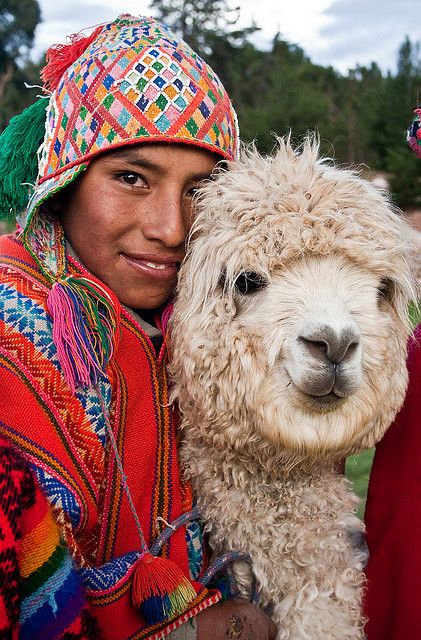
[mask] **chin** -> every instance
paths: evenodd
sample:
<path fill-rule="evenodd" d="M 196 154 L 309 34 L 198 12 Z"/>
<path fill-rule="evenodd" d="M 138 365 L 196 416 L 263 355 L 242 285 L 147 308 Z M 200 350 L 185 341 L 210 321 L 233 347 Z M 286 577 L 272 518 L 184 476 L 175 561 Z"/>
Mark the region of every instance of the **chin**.
<path fill-rule="evenodd" d="M 139 295 L 128 296 L 123 294 L 118 296 L 121 303 L 125 306 L 132 309 L 150 311 L 156 310 L 164 306 L 171 299 L 174 288 L 172 288 L 165 292 L 164 293 L 138 296 Z"/>
<path fill-rule="evenodd" d="M 325 459 L 345 456 L 364 447 L 364 436 L 375 427 L 377 411 L 372 402 L 366 402 L 358 393 L 346 398 L 340 398 L 330 394 L 324 398 L 312 397 L 289 387 L 278 395 L 276 403 L 272 404 L 261 401 L 259 414 L 256 421 L 262 437 L 278 449 L 279 453 L 285 452 L 298 454 L 310 459 L 322 454 Z M 382 431 L 382 425 L 378 425 L 376 431 Z"/>

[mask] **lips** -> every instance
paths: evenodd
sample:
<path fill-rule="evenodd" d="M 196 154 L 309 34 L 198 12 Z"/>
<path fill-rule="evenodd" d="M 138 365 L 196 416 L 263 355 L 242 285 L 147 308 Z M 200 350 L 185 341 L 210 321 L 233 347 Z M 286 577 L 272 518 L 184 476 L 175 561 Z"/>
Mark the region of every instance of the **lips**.
<path fill-rule="evenodd" d="M 181 262 L 172 256 L 162 256 L 150 254 L 129 254 L 121 253 L 120 255 L 125 262 L 135 269 L 149 276 L 150 277 L 162 279 L 173 278 L 177 275 Z"/>
<path fill-rule="evenodd" d="M 145 263 L 146 266 L 151 268 L 161 270 L 165 270 L 169 266 L 161 263 L 155 263 L 147 261 Z"/>

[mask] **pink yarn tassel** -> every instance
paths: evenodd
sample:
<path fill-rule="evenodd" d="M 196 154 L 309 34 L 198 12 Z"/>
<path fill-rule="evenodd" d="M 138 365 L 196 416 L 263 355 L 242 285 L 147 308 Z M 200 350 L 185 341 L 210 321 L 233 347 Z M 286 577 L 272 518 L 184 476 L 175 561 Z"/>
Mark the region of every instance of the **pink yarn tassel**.
<path fill-rule="evenodd" d="M 105 291 L 99 288 L 93 281 L 87 279 L 70 277 L 54 283 L 47 299 L 47 307 L 53 321 L 53 340 L 56 346 L 58 358 L 65 378 L 73 392 L 80 386 L 90 386 L 96 384 L 100 375 L 104 373 L 104 368 L 113 353 L 117 321 L 111 302 Z"/>
<path fill-rule="evenodd" d="M 82 354 L 77 342 L 78 338 L 77 325 L 75 321 L 75 316 L 73 306 L 64 288 L 60 282 L 56 282 L 53 286 L 47 300 L 48 309 L 53 319 L 53 340 L 56 346 L 58 358 L 62 368 L 64 376 L 73 392 L 76 390 L 77 383 L 84 385 L 90 384 L 90 368 L 89 357 L 86 359 L 86 354 Z M 74 366 L 71 365 L 70 357 L 73 360 Z"/>

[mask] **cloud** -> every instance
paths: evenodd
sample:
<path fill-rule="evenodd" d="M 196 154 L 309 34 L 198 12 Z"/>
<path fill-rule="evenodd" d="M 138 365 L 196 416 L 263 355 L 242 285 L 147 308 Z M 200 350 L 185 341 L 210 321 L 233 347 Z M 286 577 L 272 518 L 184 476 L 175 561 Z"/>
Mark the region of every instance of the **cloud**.
<path fill-rule="evenodd" d="M 42 22 L 37 26 L 35 45 L 32 55 L 34 59 L 38 58 L 52 43 L 65 42 L 67 35 L 80 32 L 82 28 L 88 33 L 98 24 L 115 19 L 119 13 L 131 13 L 135 15 L 150 13 L 148 0 L 124 0 L 124 4 L 117 0 L 74 0 L 70 3 L 62 0 L 39 0 L 41 11 Z"/>
<path fill-rule="evenodd" d="M 255 37 L 256 46 L 269 49 L 274 34 L 280 27 L 285 38 L 300 45 L 315 63 L 326 65 L 331 65 L 343 72 L 357 64 L 368 65 L 373 61 L 377 62 L 384 71 L 395 68 L 398 49 L 407 34 L 412 41 L 421 40 L 420 0 L 316 0 L 294 0 L 294 6 L 282 4 L 275 10 L 273 0 L 260 0 L 257 11 L 255 0 L 236 0 L 242 7 L 242 22 L 248 23 L 253 15 L 261 30 Z M 35 60 L 53 43 L 64 42 L 67 35 L 78 32 L 84 27 L 89 34 L 89 27 L 113 19 L 122 11 L 136 15 L 151 13 L 148 0 L 74 0 L 70 3 L 65 0 L 39 0 L 43 21 L 37 28 L 35 45 L 32 56 Z"/>
<path fill-rule="evenodd" d="M 384 0 L 380 3 L 376 0 L 336 0 L 323 12 L 328 21 L 320 30 L 317 44 L 310 48 L 310 52 L 323 64 L 332 63 L 343 70 L 354 66 L 358 62 L 366 65 L 373 61 L 378 62 L 383 69 L 395 69 L 398 49 L 407 34 L 413 42 L 421 39 L 421 20 L 419 20 L 419 0 Z"/>

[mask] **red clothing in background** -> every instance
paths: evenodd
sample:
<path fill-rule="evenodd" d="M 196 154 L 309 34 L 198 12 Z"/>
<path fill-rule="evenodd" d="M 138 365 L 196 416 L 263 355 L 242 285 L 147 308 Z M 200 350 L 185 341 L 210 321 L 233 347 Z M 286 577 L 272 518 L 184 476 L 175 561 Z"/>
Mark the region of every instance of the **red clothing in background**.
<path fill-rule="evenodd" d="M 421 419 L 420 415 L 421 393 L 421 325 L 419 325 L 409 346 L 408 364 L 410 381 L 405 402 L 394 423 L 377 446 L 369 485 L 366 512 L 367 540 L 370 556 L 366 572 L 368 580 L 365 608 L 366 615 L 369 619 L 366 628 L 367 640 L 421 640 Z"/>

